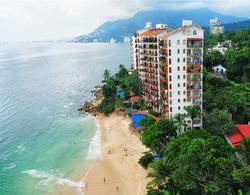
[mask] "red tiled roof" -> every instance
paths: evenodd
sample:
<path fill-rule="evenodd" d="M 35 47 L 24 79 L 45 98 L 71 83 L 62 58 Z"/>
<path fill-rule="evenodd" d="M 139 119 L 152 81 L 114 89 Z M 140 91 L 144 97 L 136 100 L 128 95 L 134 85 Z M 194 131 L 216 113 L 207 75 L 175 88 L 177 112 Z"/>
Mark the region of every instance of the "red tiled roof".
<path fill-rule="evenodd" d="M 237 127 L 235 128 L 231 131 L 226 132 L 226 134 L 229 140 L 232 144 L 235 147 L 239 145 L 240 145 L 241 140 L 247 137 L 250 137 L 250 125 L 242 125 L 240 124 L 235 126 Z"/>
<path fill-rule="evenodd" d="M 160 33 L 164 31 L 166 31 L 166 29 L 150 29 L 146 31 L 141 34 L 141 36 L 156 36 Z"/>
<path fill-rule="evenodd" d="M 239 145 L 241 141 L 244 137 L 243 136 L 238 130 L 239 129 L 233 129 L 232 131 L 226 132 L 226 134 L 228 138 L 232 144 L 234 146 L 235 146 Z"/>
<path fill-rule="evenodd" d="M 240 132 L 245 138 L 248 137 L 250 137 L 250 125 L 239 124 L 235 126 L 237 127 L 237 128 Z"/>
<path fill-rule="evenodd" d="M 137 101 L 142 98 L 139 96 L 133 96 L 128 100 L 132 102 L 135 101 Z"/>

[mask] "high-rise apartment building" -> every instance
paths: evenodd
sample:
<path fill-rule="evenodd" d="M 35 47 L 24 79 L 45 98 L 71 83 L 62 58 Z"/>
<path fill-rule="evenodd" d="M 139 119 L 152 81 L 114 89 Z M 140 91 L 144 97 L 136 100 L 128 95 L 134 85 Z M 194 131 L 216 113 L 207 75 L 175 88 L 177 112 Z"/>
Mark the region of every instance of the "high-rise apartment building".
<path fill-rule="evenodd" d="M 165 25 L 156 25 L 161 28 L 150 28 L 141 30 L 136 33 L 133 39 L 133 63 L 134 69 L 137 69 L 141 80 L 141 84 L 142 96 L 154 110 L 159 112 L 166 118 L 172 118 L 178 113 L 183 114 L 186 112 L 184 108 L 191 105 L 198 105 L 202 108 L 202 84 L 203 52 L 203 37 L 204 31 L 200 26 L 192 24 L 192 21 L 188 20 L 184 20 L 182 26 L 179 28 L 172 30 L 167 29 Z M 198 127 L 202 125 L 202 119 L 198 119 L 194 121 L 194 127 Z M 187 124 L 192 122 L 187 118 Z"/>

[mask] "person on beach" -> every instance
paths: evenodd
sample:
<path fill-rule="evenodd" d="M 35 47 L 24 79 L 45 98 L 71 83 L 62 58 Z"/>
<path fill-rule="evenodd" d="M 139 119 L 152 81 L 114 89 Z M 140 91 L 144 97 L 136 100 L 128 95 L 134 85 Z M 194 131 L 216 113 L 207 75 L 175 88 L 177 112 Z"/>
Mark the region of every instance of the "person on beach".
<path fill-rule="evenodd" d="M 104 185 L 106 181 L 105 177 L 104 176 L 103 182 L 104 180 Z"/>

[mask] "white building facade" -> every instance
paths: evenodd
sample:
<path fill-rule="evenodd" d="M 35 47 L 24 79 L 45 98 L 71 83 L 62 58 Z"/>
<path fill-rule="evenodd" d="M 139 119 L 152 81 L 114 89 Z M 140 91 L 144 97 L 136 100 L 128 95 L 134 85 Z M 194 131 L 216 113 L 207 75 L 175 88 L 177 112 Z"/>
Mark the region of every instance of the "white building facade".
<path fill-rule="evenodd" d="M 139 73 L 143 88 L 142 92 L 147 91 L 151 94 L 151 89 L 157 88 L 157 96 L 151 98 L 150 94 L 146 98 L 143 93 L 143 98 L 150 103 L 151 107 L 153 102 L 154 110 L 159 111 L 166 118 L 171 118 L 178 114 L 186 114 L 185 107 L 197 105 L 202 109 L 202 96 L 203 98 L 202 89 L 202 80 L 203 76 L 202 72 L 203 68 L 203 38 L 204 30 L 199 26 L 192 24 L 192 21 L 184 21 L 183 26 L 177 29 L 170 31 L 161 29 L 162 31 L 156 29 L 152 35 L 149 31 L 145 31 L 138 37 L 143 38 L 142 34 L 147 35 L 147 37 L 155 40 L 155 45 L 153 52 L 153 62 L 149 61 L 136 61 L 138 62 L 136 67 Z M 143 75 L 148 75 L 155 79 L 153 81 L 154 87 L 145 83 L 145 76 Z M 142 59 L 147 59 L 150 57 L 148 53 L 140 52 L 134 52 Z M 194 127 L 199 127 L 203 124 L 201 119 L 194 120 Z M 155 63 L 153 69 L 151 67 L 151 63 Z M 141 48 L 144 44 L 141 38 Z M 187 123 L 191 122 L 188 118 Z M 147 80 L 147 82 L 152 80 Z"/>

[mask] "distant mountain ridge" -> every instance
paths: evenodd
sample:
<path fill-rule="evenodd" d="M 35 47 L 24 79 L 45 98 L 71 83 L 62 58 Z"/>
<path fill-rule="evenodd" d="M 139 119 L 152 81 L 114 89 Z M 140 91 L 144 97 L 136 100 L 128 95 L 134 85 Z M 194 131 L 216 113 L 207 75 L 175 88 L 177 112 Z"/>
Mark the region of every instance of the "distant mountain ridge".
<path fill-rule="evenodd" d="M 248 20 L 248 18 L 244 18 L 233 16 L 229 16 L 225 15 L 212 11 L 208 9 L 196 9 L 194 10 L 181 10 L 177 11 L 161 10 L 145 11 L 139 12 L 132 17 L 127 19 L 122 19 L 110 22 L 105 22 L 95 30 L 89 34 L 80 36 L 74 39 L 75 42 L 88 42 L 97 41 L 108 42 L 112 39 L 114 39 L 118 42 L 122 42 L 124 37 L 128 36 L 132 36 L 136 30 L 144 28 L 146 22 L 150 21 L 154 26 L 158 23 L 167 23 L 168 27 L 173 28 L 177 27 L 181 25 L 182 19 L 188 19 L 193 20 L 193 23 L 199 24 L 203 26 L 209 26 L 209 19 L 216 17 L 220 18 L 220 23 L 223 24 L 242 22 L 243 21 Z"/>

